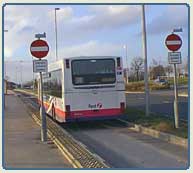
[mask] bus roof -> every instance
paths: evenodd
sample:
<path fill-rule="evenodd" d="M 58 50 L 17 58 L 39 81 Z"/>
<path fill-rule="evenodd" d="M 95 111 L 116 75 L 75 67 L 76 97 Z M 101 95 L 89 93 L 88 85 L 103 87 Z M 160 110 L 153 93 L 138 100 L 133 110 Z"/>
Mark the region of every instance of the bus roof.
<path fill-rule="evenodd" d="M 61 60 L 70 59 L 89 59 L 94 58 L 95 59 L 108 58 L 116 58 L 121 56 L 75 56 L 77 57 L 72 57 L 64 58 Z"/>

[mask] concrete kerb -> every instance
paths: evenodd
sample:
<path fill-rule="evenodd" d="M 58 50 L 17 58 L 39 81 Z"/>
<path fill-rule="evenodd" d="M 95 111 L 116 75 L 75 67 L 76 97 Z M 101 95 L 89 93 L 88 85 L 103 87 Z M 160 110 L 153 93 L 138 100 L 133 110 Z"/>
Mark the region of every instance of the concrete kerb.
<path fill-rule="evenodd" d="M 57 138 L 58 137 L 54 136 L 52 132 L 48 129 L 47 128 L 47 133 L 49 137 L 55 144 L 57 146 L 64 156 L 70 163 L 74 168 L 83 168 L 79 162 L 71 155 L 63 145 Z M 34 119 L 37 124 L 41 126 L 40 120 L 37 118 L 35 114 L 32 114 L 32 118 Z"/>
<path fill-rule="evenodd" d="M 167 142 L 173 144 L 186 148 L 188 147 L 188 140 L 184 138 L 179 137 L 174 135 L 162 132 L 156 130 L 141 126 L 141 125 L 136 124 L 132 123 L 122 120 L 125 124 L 126 123 L 130 126 L 129 130 L 130 129 L 134 131 L 139 132 L 143 134 L 148 135 L 155 138 L 159 138 L 159 139 Z"/>
<path fill-rule="evenodd" d="M 47 127 L 47 132 L 48 136 L 54 143 L 58 148 L 64 156 L 74 168 L 83 168 L 83 167 L 79 161 L 74 157 L 73 156 L 63 144 Z M 40 122 L 39 118 L 37 118 L 36 114 L 34 114 L 31 110 L 30 113 L 35 122 L 40 126 L 41 126 L 41 122 Z M 95 158 L 105 166 L 104 168 L 109 168 L 109 166 L 107 166 L 104 162 L 104 160 L 97 155 L 95 154 L 93 154 Z M 21 90 L 16 90 L 19 91 L 32 95 L 36 95 L 33 93 Z M 87 150 L 88 151 L 85 146 L 81 143 L 78 144 L 85 148 L 85 150 Z M 66 134 L 72 137 L 68 132 L 64 131 Z"/>
<path fill-rule="evenodd" d="M 47 133 L 49 137 L 55 144 L 57 146 L 64 156 L 71 164 L 74 168 L 84 168 L 82 164 L 71 154 L 65 146 L 57 137 L 57 136 L 54 135 L 51 130 L 50 131 L 48 127 L 47 132 Z M 95 158 L 104 165 L 104 168 L 111 168 L 105 164 L 103 160 L 99 156 L 95 154 L 90 154 L 95 156 L 92 156 Z M 39 118 L 37 118 L 37 116 L 33 113 L 32 112 L 32 117 L 38 125 L 41 125 Z M 79 145 L 89 152 L 84 145 L 78 142 L 78 146 Z M 67 131 L 64 131 L 65 134 L 69 136 L 75 140 Z"/>
<path fill-rule="evenodd" d="M 125 91 L 126 94 L 139 94 L 144 93 L 144 91 Z"/>

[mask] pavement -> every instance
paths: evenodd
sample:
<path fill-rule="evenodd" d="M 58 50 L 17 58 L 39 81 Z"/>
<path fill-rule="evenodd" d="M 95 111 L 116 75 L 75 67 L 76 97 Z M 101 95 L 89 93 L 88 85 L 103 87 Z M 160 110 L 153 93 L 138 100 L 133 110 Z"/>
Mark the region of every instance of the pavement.
<path fill-rule="evenodd" d="M 150 111 L 156 113 L 167 116 L 172 117 L 174 116 L 173 102 L 174 100 L 174 94 L 173 90 L 161 90 L 157 91 L 151 91 L 150 94 Z M 133 93 L 129 92 L 131 93 L 126 93 L 126 101 L 127 107 L 131 107 L 143 110 L 145 110 L 145 94 L 143 93 Z M 178 105 L 179 109 L 179 117 L 186 120 L 188 119 L 188 97 L 178 97 L 178 101 L 179 101 Z"/>
<path fill-rule="evenodd" d="M 4 128 L 4 152 L 3 165 L 5 169 L 13 169 L 32 168 L 36 169 L 41 168 L 73 168 L 70 164 L 51 140 L 46 141 L 48 142 L 41 142 L 40 133 L 40 128 L 33 120 L 27 111 L 27 109 L 23 103 L 16 95 L 14 92 L 8 91 L 8 95 L 5 95 Z"/>
<path fill-rule="evenodd" d="M 72 128 L 72 125 L 69 125 L 68 131 L 70 131 L 71 135 L 88 147 L 90 151 L 95 153 L 105 160 L 114 168 L 140 169 L 183 169 L 187 168 L 188 164 L 188 150 L 182 147 L 171 144 L 156 138 L 155 138 L 130 130 L 129 127 L 113 123 L 115 121 L 106 121 L 106 123 L 102 122 L 79 123 L 76 124 L 75 129 Z"/>

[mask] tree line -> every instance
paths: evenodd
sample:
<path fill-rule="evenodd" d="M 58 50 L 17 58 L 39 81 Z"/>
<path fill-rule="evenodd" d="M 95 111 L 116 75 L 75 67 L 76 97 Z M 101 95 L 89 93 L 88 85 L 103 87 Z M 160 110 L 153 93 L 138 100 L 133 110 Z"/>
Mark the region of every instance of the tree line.
<path fill-rule="evenodd" d="M 128 75 L 128 81 L 137 81 L 144 80 L 144 62 L 143 58 L 139 57 L 134 57 L 131 62 L 130 67 L 129 69 L 125 69 L 124 72 L 124 76 L 127 77 Z M 164 66 L 164 65 L 154 59 L 153 59 L 150 66 L 149 65 L 148 73 L 149 71 L 149 76 L 150 80 L 152 80 L 156 79 L 161 76 L 164 76 L 169 78 L 173 76 L 173 65 L 171 65 L 169 64 Z M 183 75 L 183 76 L 187 76 L 188 74 L 188 61 L 187 61 L 183 64 L 181 64 L 177 66 L 177 72 L 179 77 Z"/>

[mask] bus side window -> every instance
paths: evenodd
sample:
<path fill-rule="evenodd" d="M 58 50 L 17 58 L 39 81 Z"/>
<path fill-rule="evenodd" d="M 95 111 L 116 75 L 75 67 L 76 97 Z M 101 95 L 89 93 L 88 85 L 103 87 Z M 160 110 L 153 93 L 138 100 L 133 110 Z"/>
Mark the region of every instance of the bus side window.
<path fill-rule="evenodd" d="M 56 70 L 48 73 L 44 80 L 43 79 L 44 85 L 44 93 L 45 95 L 49 95 L 57 97 L 60 97 L 61 99 L 62 95 L 62 70 L 60 69 L 58 70 Z"/>

